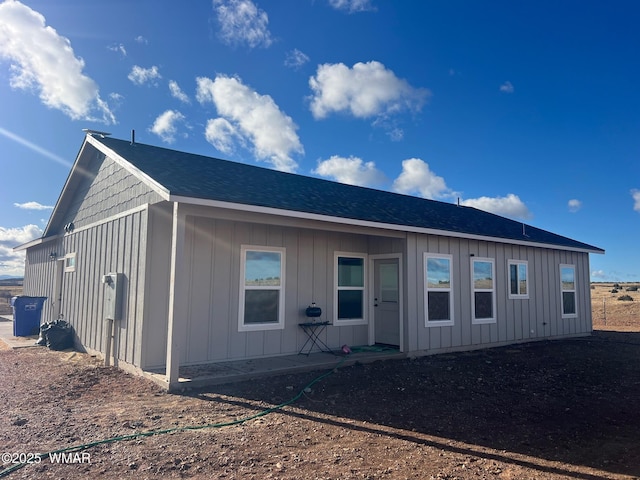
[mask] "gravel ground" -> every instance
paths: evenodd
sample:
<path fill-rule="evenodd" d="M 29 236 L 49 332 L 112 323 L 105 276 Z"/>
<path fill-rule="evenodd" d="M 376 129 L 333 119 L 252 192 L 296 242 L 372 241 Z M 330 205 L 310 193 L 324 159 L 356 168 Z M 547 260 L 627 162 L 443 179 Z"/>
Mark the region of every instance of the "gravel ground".
<path fill-rule="evenodd" d="M 533 343 L 503 348 L 359 365 L 337 369 L 305 389 L 315 379 L 326 372 L 305 373 L 194 390 L 181 395 L 168 394 L 146 380 L 97 363 L 92 357 L 74 352 L 52 352 L 43 347 L 12 350 L 0 349 L 0 403 L 4 409 L 0 421 L 0 443 L 4 470 L 32 453 L 31 463 L 8 473 L 2 478 L 98 478 L 353 479 L 623 479 L 640 478 L 640 332 L 597 331 L 589 338 Z M 89 447 L 54 463 L 45 452 L 125 436 L 130 437 Z M 302 392 L 293 404 L 245 422 L 241 421 L 294 398 Z M 148 436 L 136 434 L 174 429 L 167 433 Z"/>

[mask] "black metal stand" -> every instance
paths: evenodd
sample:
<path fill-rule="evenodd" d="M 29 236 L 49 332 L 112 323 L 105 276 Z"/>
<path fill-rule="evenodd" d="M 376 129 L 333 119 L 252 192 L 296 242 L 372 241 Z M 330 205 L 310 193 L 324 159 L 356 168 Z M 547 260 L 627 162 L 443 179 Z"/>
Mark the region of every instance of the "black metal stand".
<path fill-rule="evenodd" d="M 334 353 L 320 337 L 322 333 L 331 323 L 327 321 L 321 322 L 306 322 L 297 324 L 304 331 L 307 336 L 307 340 L 299 351 L 299 354 L 309 355 L 316 345 L 322 352 L 330 353 Z M 306 353 L 304 353 L 306 346 L 309 345 Z"/>

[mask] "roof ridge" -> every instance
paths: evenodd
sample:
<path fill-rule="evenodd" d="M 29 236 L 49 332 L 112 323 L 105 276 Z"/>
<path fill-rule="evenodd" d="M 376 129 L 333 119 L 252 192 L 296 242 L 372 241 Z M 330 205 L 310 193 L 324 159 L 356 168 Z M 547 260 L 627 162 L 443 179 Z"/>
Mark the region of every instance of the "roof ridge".
<path fill-rule="evenodd" d="M 320 216 L 325 219 L 350 219 L 385 228 L 394 226 L 405 231 L 441 232 L 457 236 L 469 236 L 502 241 L 508 240 L 523 244 L 536 244 L 603 253 L 600 248 L 506 217 L 473 207 L 368 187 L 346 184 L 313 176 L 276 170 L 261 166 L 119 139 L 111 137 L 92 137 L 95 142 L 100 143 L 166 189 L 170 197 L 186 200 L 191 198 L 203 202 L 224 202 L 228 204 L 250 206 Z"/>

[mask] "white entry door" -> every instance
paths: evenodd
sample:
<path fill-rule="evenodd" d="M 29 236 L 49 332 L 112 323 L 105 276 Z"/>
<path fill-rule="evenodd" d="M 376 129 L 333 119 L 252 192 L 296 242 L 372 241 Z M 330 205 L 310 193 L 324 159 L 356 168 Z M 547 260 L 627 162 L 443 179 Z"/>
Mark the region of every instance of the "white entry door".
<path fill-rule="evenodd" d="M 401 293 L 400 289 L 399 262 L 398 258 L 374 259 L 374 293 L 373 297 L 374 307 L 374 339 L 375 343 L 396 346 L 400 346 L 400 299 Z"/>

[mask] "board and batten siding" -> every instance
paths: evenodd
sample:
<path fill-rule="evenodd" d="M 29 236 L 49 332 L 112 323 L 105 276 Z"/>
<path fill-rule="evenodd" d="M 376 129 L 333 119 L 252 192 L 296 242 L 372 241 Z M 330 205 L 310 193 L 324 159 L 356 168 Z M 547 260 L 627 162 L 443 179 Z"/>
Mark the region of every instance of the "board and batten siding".
<path fill-rule="evenodd" d="M 166 361 L 169 297 L 169 290 L 171 259 L 172 223 L 173 219 L 172 204 L 168 202 L 157 203 L 148 207 L 148 223 L 146 240 L 147 248 L 146 255 L 145 298 L 142 343 L 142 361 L 140 367 L 144 369 L 164 368 Z"/>
<path fill-rule="evenodd" d="M 184 319 L 184 334 L 180 351 L 180 364 L 187 365 L 222 360 L 273 356 L 297 353 L 308 339 L 297 324 L 307 321 L 305 308 L 313 302 L 323 309 L 322 319 L 333 320 L 334 274 L 335 252 L 350 252 L 356 254 L 367 254 L 371 251 L 379 252 L 389 247 L 402 250 L 402 242 L 397 239 L 380 239 L 358 234 L 289 227 L 188 215 L 186 219 L 185 260 L 186 276 L 189 280 L 187 308 Z M 238 324 L 240 288 L 241 245 L 285 248 L 285 322 L 283 330 L 239 331 Z M 362 345 L 368 342 L 368 325 L 329 326 L 321 337 L 331 348 L 339 348 L 342 344 Z M 160 359 L 160 354 L 149 353 L 149 359 Z M 162 351 L 158 342 L 153 342 L 157 351 Z"/>
<path fill-rule="evenodd" d="M 61 312 L 65 319 L 74 327 L 79 341 L 85 348 L 103 352 L 104 332 L 104 285 L 101 277 L 108 273 L 123 273 L 121 320 L 116 321 L 114 342 L 112 350 L 116 358 L 133 365 L 141 365 L 142 326 L 144 303 L 144 277 L 146 253 L 147 209 L 143 207 L 124 213 L 104 222 L 76 230 L 53 241 L 27 249 L 25 295 L 42 295 L 54 299 L 54 293 L 56 262 L 49 258 L 50 252 L 55 251 L 63 264 L 65 255 L 75 254 L 75 270 L 62 272 L 62 291 Z M 42 321 L 52 320 L 53 309 L 50 301 L 45 303 Z"/>
<path fill-rule="evenodd" d="M 53 302 L 55 297 L 54 287 L 56 272 L 56 261 L 51 259 L 50 254 L 55 253 L 62 252 L 62 239 L 55 239 L 27 249 L 25 259 L 25 274 L 23 288 L 23 295 L 28 296 L 38 296 L 47 298 L 42 307 L 41 320 L 42 323 L 49 321 L 54 320 Z M 65 261 L 61 258 L 60 262 Z"/>
<path fill-rule="evenodd" d="M 592 331 L 588 253 L 577 252 L 440 236 L 410 234 L 407 240 L 407 301 L 405 310 L 407 326 L 406 339 L 409 351 L 427 351 L 431 353 L 502 345 L 524 341 L 587 334 Z M 452 255 L 452 273 L 454 304 L 454 324 L 450 326 L 425 326 L 425 276 L 423 256 L 425 252 Z M 471 261 L 473 257 L 494 259 L 495 265 L 495 277 L 496 323 L 478 324 L 472 323 L 472 282 Z M 560 264 L 570 264 L 575 266 L 576 276 L 577 314 L 576 318 L 562 318 L 562 306 L 560 278 Z M 529 297 L 525 299 L 509 299 L 508 260 L 527 261 Z"/>

